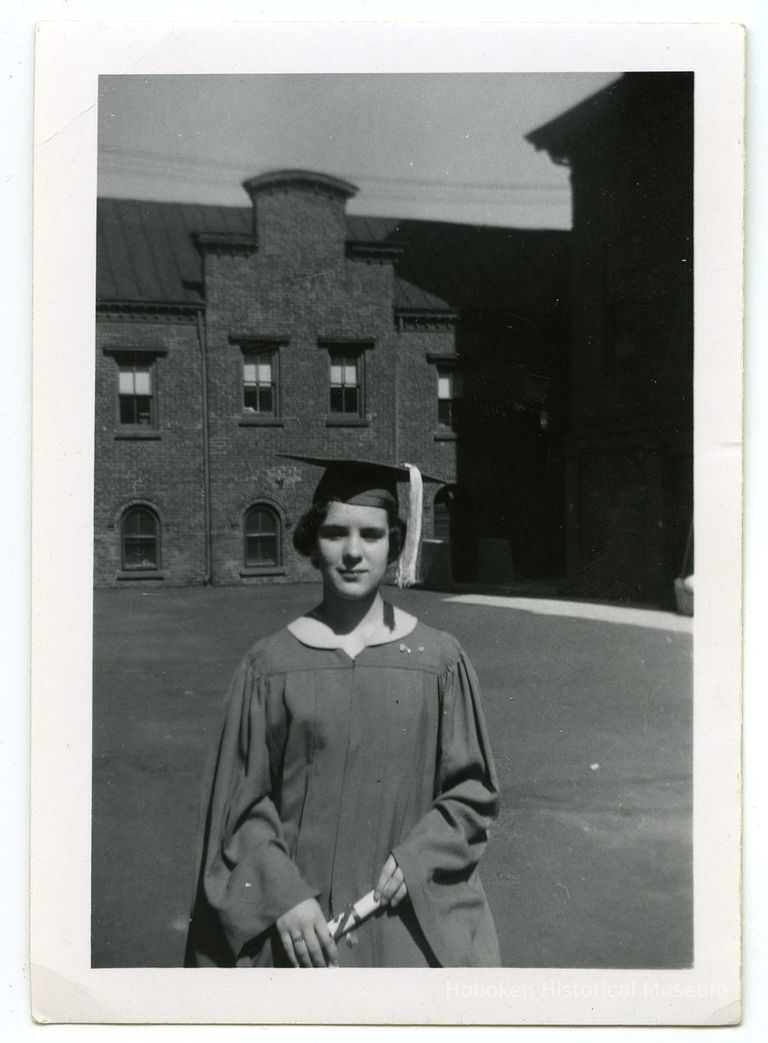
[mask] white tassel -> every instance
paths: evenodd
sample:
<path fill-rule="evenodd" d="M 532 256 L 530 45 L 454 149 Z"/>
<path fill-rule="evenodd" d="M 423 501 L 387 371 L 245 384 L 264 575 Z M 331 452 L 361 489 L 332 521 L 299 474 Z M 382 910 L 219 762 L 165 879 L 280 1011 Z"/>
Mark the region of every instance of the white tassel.
<path fill-rule="evenodd" d="M 418 557 L 421 539 L 423 500 L 423 483 L 421 473 L 416 466 L 405 463 L 409 471 L 409 513 L 405 543 L 399 560 L 396 578 L 397 585 L 401 588 L 411 586 L 416 580 Z"/>

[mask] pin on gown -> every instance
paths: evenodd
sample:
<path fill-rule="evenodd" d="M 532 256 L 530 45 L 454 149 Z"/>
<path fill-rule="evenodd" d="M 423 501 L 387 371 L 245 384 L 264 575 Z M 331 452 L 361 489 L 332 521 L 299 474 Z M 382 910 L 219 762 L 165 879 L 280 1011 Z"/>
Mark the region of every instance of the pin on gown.
<path fill-rule="evenodd" d="M 312 647 L 286 628 L 256 644 L 243 659 L 229 687 L 219 742 L 207 770 L 198 839 L 196 885 L 185 960 L 187 966 L 289 966 L 274 925 L 279 917 L 301 901 L 315 896 L 328 920 L 372 888 L 390 851 L 402 869 L 409 896 L 394 909 L 381 909 L 357 929 L 354 948 L 338 941 L 339 965 L 372 967 L 499 966 L 500 956 L 495 927 L 477 868 L 498 808 L 498 787 L 474 670 L 455 638 L 419 622 L 406 637 L 366 647 L 353 659 L 343 649 Z"/>

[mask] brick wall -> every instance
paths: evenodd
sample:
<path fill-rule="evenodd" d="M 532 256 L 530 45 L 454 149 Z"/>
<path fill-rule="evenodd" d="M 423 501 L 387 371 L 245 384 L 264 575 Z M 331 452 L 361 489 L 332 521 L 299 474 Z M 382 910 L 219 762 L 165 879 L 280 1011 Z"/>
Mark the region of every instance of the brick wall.
<path fill-rule="evenodd" d="M 453 325 L 441 325 L 405 328 L 398 336 L 398 449 L 400 459 L 415 463 L 425 472 L 450 483 L 456 481 L 456 436 L 438 425 L 437 384 L 437 364 L 428 360 L 440 355 L 451 357 L 456 349 Z M 439 487 L 429 483 L 425 488 L 424 511 L 424 535 L 433 535 L 433 500 Z"/>
<path fill-rule="evenodd" d="M 393 312 L 393 270 L 391 261 L 351 259 L 344 256 L 344 199 L 299 190 L 271 191 L 256 195 L 258 249 L 251 251 L 208 250 L 205 258 L 212 512 L 213 578 L 216 583 L 251 583 L 311 578 L 315 573 L 310 564 L 297 557 L 291 545 L 291 531 L 308 504 L 319 475 L 316 469 L 280 459 L 278 452 L 395 460 L 407 450 L 417 460 L 423 446 L 433 451 L 431 422 L 425 416 L 424 399 L 408 400 L 404 410 L 429 429 L 429 439 L 409 429 L 406 440 L 398 447 L 396 431 L 397 399 L 396 371 L 399 347 Z M 279 339 L 278 417 L 261 424 L 242 414 L 242 343 Z M 361 348 L 365 392 L 362 415 L 345 421 L 329 413 L 329 343 Z M 244 516 L 249 505 L 265 503 L 277 511 L 282 527 L 282 560 L 279 568 L 244 569 Z M 435 393 L 429 380 L 435 376 L 422 356 L 420 367 L 428 384 L 425 401 L 432 407 Z M 446 344 L 445 333 L 431 343 Z"/>
<path fill-rule="evenodd" d="M 673 604 L 673 582 L 681 567 L 692 515 L 693 327 L 693 75 L 685 73 L 631 73 L 595 97 L 592 117 L 579 116 L 565 150 L 570 161 L 574 206 L 573 240 L 574 262 L 569 427 L 567 443 L 567 558 L 572 590 L 578 594 L 661 604 Z M 550 141 L 545 127 L 543 145 L 562 157 L 558 140 Z M 567 131 L 568 112 L 559 120 Z"/>
<path fill-rule="evenodd" d="M 247 184 L 254 206 L 254 237 L 210 235 L 199 240 L 205 305 L 200 344 L 194 318 L 168 315 L 167 322 L 144 313 L 142 321 L 125 321 L 108 312 L 99 318 L 97 352 L 96 583 L 124 584 L 139 574 L 121 570 L 121 516 L 134 503 L 143 503 L 156 512 L 162 526 L 162 561 L 158 574 L 166 584 L 200 583 L 206 580 L 205 493 L 201 350 L 206 358 L 211 561 L 210 580 L 217 584 L 284 582 L 315 578 L 316 572 L 292 550 L 292 530 L 308 506 L 319 475 L 317 469 L 280 458 L 280 453 L 409 461 L 450 483 L 477 484 L 471 465 L 458 475 L 456 435 L 438 424 L 437 360 L 455 360 L 456 334 L 453 322 L 426 316 L 411 320 L 395 313 L 393 258 L 384 251 L 346 248 L 345 204 L 352 187 L 320 177 L 317 183 L 289 176 L 257 178 Z M 117 358 L 114 351 L 157 351 L 157 429 L 124 431 L 117 424 Z M 364 397 L 358 417 L 330 413 L 329 346 L 360 352 Z M 277 393 L 274 414 L 244 409 L 243 351 L 276 350 Z M 278 562 L 257 566 L 246 562 L 246 514 L 257 505 L 272 511 L 279 528 Z M 432 536 L 435 485 L 425 489 L 424 534 Z"/>
<path fill-rule="evenodd" d="M 160 570 L 164 583 L 184 584 L 203 582 L 205 558 L 200 350 L 195 322 L 127 321 L 100 316 L 96 329 L 95 502 L 95 582 L 99 585 L 114 585 L 142 575 L 123 572 L 121 565 L 121 518 L 128 507 L 142 502 L 156 511 L 162 525 Z M 159 351 L 154 360 L 155 393 L 157 414 L 155 427 L 132 427 L 119 424 L 118 391 L 118 359 L 112 352 L 127 351 Z"/>
<path fill-rule="evenodd" d="M 332 267 L 340 268 L 344 257 L 346 233 L 346 219 L 343 193 L 327 192 L 311 184 L 280 183 L 251 188 L 254 207 L 255 229 L 259 238 L 260 257 L 265 265 L 281 272 L 289 285 L 293 279 L 309 278 L 314 279 L 318 273 Z"/>

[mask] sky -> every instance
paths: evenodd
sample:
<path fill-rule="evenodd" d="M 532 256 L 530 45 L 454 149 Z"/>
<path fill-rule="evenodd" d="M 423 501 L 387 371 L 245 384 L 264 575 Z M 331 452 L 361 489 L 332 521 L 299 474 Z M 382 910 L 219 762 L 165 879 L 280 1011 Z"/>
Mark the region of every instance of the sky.
<path fill-rule="evenodd" d="M 356 185 L 360 192 L 348 203 L 348 213 L 419 218 L 515 227 L 570 228 L 571 202 L 568 172 L 525 140 L 525 135 L 615 80 L 618 75 L 581 73 L 454 74 L 315 74 L 174 76 L 170 75 L 101 77 L 99 97 L 99 193 L 103 196 L 248 206 L 242 180 L 269 170 L 299 167 L 337 176 Z"/>

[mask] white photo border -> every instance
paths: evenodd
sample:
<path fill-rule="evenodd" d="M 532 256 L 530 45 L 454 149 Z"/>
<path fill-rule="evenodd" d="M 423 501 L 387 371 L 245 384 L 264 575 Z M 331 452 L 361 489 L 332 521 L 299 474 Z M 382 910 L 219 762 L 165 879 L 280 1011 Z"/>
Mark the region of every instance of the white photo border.
<path fill-rule="evenodd" d="M 258 1024 L 719 1025 L 736 1023 L 740 1014 L 740 861 L 742 385 L 744 30 L 737 25 L 631 25 L 227 23 L 72 22 L 42 23 L 38 26 L 36 79 L 33 382 L 32 849 L 31 869 L 33 1013 L 41 1021 Z M 90 851 L 93 468 L 95 226 L 98 76 L 124 74 L 314 72 L 621 72 L 626 71 L 695 71 L 695 482 L 697 571 L 694 631 L 694 967 L 677 971 L 534 969 L 357 970 L 302 977 L 300 1005 L 292 980 L 275 971 L 152 969 L 103 970 L 90 968 Z M 50 422 L 62 397 L 75 404 L 64 421 Z M 52 554 L 63 539 L 70 550 L 66 557 Z"/>

